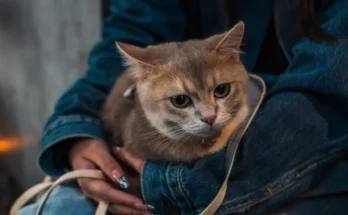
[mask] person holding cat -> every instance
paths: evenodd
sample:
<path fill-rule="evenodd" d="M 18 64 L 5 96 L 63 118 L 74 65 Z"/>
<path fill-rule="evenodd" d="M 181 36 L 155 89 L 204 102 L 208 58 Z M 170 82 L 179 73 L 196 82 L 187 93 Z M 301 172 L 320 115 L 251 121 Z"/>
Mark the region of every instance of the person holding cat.
<path fill-rule="evenodd" d="M 216 214 L 347 214 L 348 208 L 348 93 L 348 0 L 302 0 L 228 1 L 192 0 L 188 1 L 116 0 L 110 2 L 110 14 L 103 25 L 103 36 L 91 52 L 89 59 L 89 68 L 85 76 L 78 80 L 62 95 L 44 129 L 42 140 L 42 150 L 39 156 L 40 167 L 49 175 L 58 176 L 70 169 L 101 169 L 113 183 L 89 179 L 79 179 L 79 187 L 72 185 L 60 186 L 48 202 L 44 214 L 94 214 L 95 208 L 93 201 L 104 200 L 110 204 L 109 211 L 113 214 L 165 214 L 164 209 L 168 206 L 176 206 L 180 214 L 199 214 L 212 200 L 220 188 L 225 172 L 223 165 L 225 158 L 225 149 L 220 149 L 189 164 L 140 159 L 122 148 L 114 148 L 111 154 L 106 143 L 109 139 L 102 121 L 102 108 L 115 82 L 125 69 L 121 57 L 122 51 L 137 63 L 141 62 L 148 66 L 153 62 L 170 61 L 179 74 L 184 74 L 183 68 L 203 72 L 185 79 L 195 92 L 206 69 L 199 61 L 211 62 L 197 51 L 210 47 L 216 47 L 225 40 L 202 40 L 226 31 L 241 19 L 245 25 L 245 32 L 242 43 L 240 34 L 232 34 L 245 54 L 236 53 L 236 43 L 227 43 L 231 61 L 229 66 L 240 59 L 248 73 L 259 75 L 265 80 L 268 92 L 259 111 L 243 137 L 229 181 L 225 199 Z M 185 41 L 197 38 L 206 43 L 184 43 L 175 49 L 168 49 L 140 54 L 140 47 L 165 43 Z M 233 94 L 235 88 L 221 83 L 214 86 L 215 98 Z M 170 95 L 172 103 L 180 108 L 196 102 L 180 95 Z M 165 122 L 161 117 L 164 110 L 153 117 L 164 130 L 169 126 L 174 126 L 171 118 Z M 218 118 L 218 113 L 201 117 L 204 123 L 213 125 Z M 36 203 L 22 209 L 18 214 L 35 214 Z M 183 113 L 168 107 L 166 111 L 174 117 Z M 190 60 L 191 66 L 180 62 L 180 55 Z M 121 53 L 116 50 L 115 41 L 120 42 Z M 139 78 L 145 73 L 134 73 Z M 121 44 L 133 44 L 128 47 Z M 185 81 L 178 79 L 179 84 Z"/>

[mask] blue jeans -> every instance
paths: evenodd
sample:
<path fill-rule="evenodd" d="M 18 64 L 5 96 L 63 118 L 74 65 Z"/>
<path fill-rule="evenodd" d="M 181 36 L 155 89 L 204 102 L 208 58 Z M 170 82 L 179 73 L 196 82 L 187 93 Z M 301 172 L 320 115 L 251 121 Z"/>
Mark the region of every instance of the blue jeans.
<path fill-rule="evenodd" d="M 85 197 L 82 193 L 80 189 L 76 186 L 70 184 L 68 185 L 60 185 L 55 188 L 52 193 L 48 199 L 42 212 L 43 215 L 94 215 L 96 210 L 96 203 L 93 202 Z M 38 203 L 34 203 L 22 208 L 16 215 L 35 215 L 36 211 L 38 207 Z"/>

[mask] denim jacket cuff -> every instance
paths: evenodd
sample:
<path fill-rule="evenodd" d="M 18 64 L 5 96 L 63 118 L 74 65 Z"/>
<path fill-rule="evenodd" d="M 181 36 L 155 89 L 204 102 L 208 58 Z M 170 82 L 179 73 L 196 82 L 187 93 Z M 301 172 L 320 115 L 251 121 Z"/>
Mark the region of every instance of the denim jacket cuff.
<path fill-rule="evenodd" d="M 69 146 L 66 145 L 74 143 L 66 141 L 72 138 L 81 138 L 85 137 L 99 139 L 105 143 L 105 133 L 103 128 L 101 124 L 92 121 L 82 120 L 77 121 L 71 121 L 61 124 L 50 131 L 44 133 L 41 143 L 42 143 L 42 149 L 38 157 L 38 163 L 41 169 L 47 174 L 53 176 L 59 176 L 65 173 L 65 169 L 56 165 L 54 157 L 58 156 L 62 156 L 61 154 L 57 155 L 57 153 L 63 153 L 59 149 L 58 145 L 61 146 L 65 144 L 64 150 L 69 150 Z"/>
<path fill-rule="evenodd" d="M 143 168 L 141 181 L 142 191 L 143 197 L 146 203 L 152 205 L 156 208 L 155 211 L 156 214 L 165 214 L 165 210 L 166 206 L 175 205 L 185 210 L 185 207 L 189 204 L 187 204 L 187 199 L 183 191 L 183 188 L 181 180 L 181 174 L 182 166 L 173 164 L 153 161 L 147 161 Z"/>

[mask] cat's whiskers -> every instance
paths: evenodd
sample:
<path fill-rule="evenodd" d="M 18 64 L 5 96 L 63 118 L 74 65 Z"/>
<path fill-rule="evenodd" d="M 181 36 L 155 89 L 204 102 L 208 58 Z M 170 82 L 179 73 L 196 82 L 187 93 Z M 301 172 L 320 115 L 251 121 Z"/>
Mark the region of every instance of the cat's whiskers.
<path fill-rule="evenodd" d="M 176 125 L 176 126 L 171 127 L 169 131 L 169 134 L 172 136 L 176 136 L 178 133 L 185 132 L 181 127 L 180 125 Z"/>
<path fill-rule="evenodd" d="M 168 138 L 164 136 L 160 137 L 162 138 L 158 138 L 158 140 L 153 142 L 157 143 L 153 145 L 153 150 L 159 151 L 163 151 L 162 150 L 164 144 L 166 145 L 170 145 L 170 144 L 172 141 Z"/>
<path fill-rule="evenodd" d="M 158 142 L 162 140 L 163 139 L 167 139 L 167 137 L 162 135 L 158 135 L 160 136 L 154 136 L 156 137 L 145 139 L 148 141 L 154 142 Z"/>
<path fill-rule="evenodd" d="M 163 142 L 167 140 L 167 139 L 170 140 L 168 137 L 160 133 L 156 130 L 154 131 L 153 131 L 143 134 L 142 135 L 143 138 L 149 141 L 156 142 L 162 141 Z M 173 126 L 169 131 L 169 135 L 171 136 L 175 136 L 176 138 L 174 139 L 180 139 L 181 137 L 185 132 L 178 124 L 177 126 Z M 160 143 L 156 145 L 160 145 L 162 143 Z"/>
<path fill-rule="evenodd" d="M 161 143 L 157 145 L 156 149 L 158 149 L 158 150 L 163 152 L 167 147 L 171 145 L 172 141 L 168 139 L 166 139 L 166 140 L 161 142 Z"/>
<path fill-rule="evenodd" d="M 169 130 L 169 133 L 174 133 L 180 131 L 184 131 L 179 125 L 178 127 L 174 127 Z"/>
<path fill-rule="evenodd" d="M 187 133 L 186 131 L 182 130 L 180 131 L 178 131 L 171 133 L 171 136 L 175 137 L 173 139 L 173 140 L 178 141 L 184 137 Z"/>
<path fill-rule="evenodd" d="M 162 135 L 157 129 L 153 129 L 155 130 L 142 134 L 144 136 L 150 136 L 154 134 L 158 135 L 156 134 Z M 170 129 L 170 133 L 171 131 L 172 130 L 177 129 L 181 127 L 178 125 L 174 126 Z"/>
<path fill-rule="evenodd" d="M 154 133 L 158 133 L 158 131 L 156 130 L 152 130 L 154 131 L 150 131 L 146 133 L 141 134 L 143 135 L 152 134 Z"/>
<path fill-rule="evenodd" d="M 193 135 L 192 134 L 188 134 L 186 139 L 183 141 L 182 145 L 184 145 Z"/>
<path fill-rule="evenodd" d="M 163 149 L 170 145 L 171 145 L 172 141 L 172 140 L 168 138 L 164 138 L 164 140 L 162 140 L 159 144 L 158 142 L 154 148 L 155 149 L 159 151 L 163 151 Z"/>
<path fill-rule="evenodd" d="M 161 142 L 161 146 L 160 144 L 158 148 L 162 151 L 162 152 L 166 150 L 173 142 L 172 140 L 168 139 L 168 140 L 162 143 Z M 183 137 L 189 136 L 187 137 L 191 136 L 190 135 L 186 133 Z M 180 143 L 179 141 L 180 145 L 182 145 L 181 142 Z M 176 142 L 178 142 L 177 140 Z"/>
<path fill-rule="evenodd" d="M 169 138 L 168 140 L 161 143 L 158 147 L 162 152 L 165 151 L 171 144 L 172 142 Z M 182 139 L 186 138 L 185 139 L 183 142 L 179 142 L 180 146 L 185 144 L 190 138 L 193 135 L 191 134 L 190 134 L 186 132 L 185 131 L 185 135 L 184 135 L 180 138 Z M 176 142 L 178 142 L 177 140 Z"/>
<path fill-rule="evenodd" d="M 146 140 L 152 141 L 162 137 L 163 135 L 159 133 L 154 133 L 150 135 L 142 135 L 142 137 L 145 141 Z"/>
<path fill-rule="evenodd" d="M 162 134 L 160 134 L 157 130 L 155 131 L 153 131 L 146 133 L 140 135 L 145 139 L 152 138 L 150 137 L 155 137 Z"/>

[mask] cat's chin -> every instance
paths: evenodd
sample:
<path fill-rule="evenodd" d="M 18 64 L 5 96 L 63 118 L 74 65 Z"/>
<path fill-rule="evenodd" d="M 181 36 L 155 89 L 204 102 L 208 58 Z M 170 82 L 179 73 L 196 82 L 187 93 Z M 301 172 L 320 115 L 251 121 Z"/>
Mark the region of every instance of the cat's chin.
<path fill-rule="evenodd" d="M 198 137 L 205 138 L 216 138 L 221 134 L 221 130 L 210 130 L 208 131 L 207 131 L 200 133 L 194 134 Z"/>

